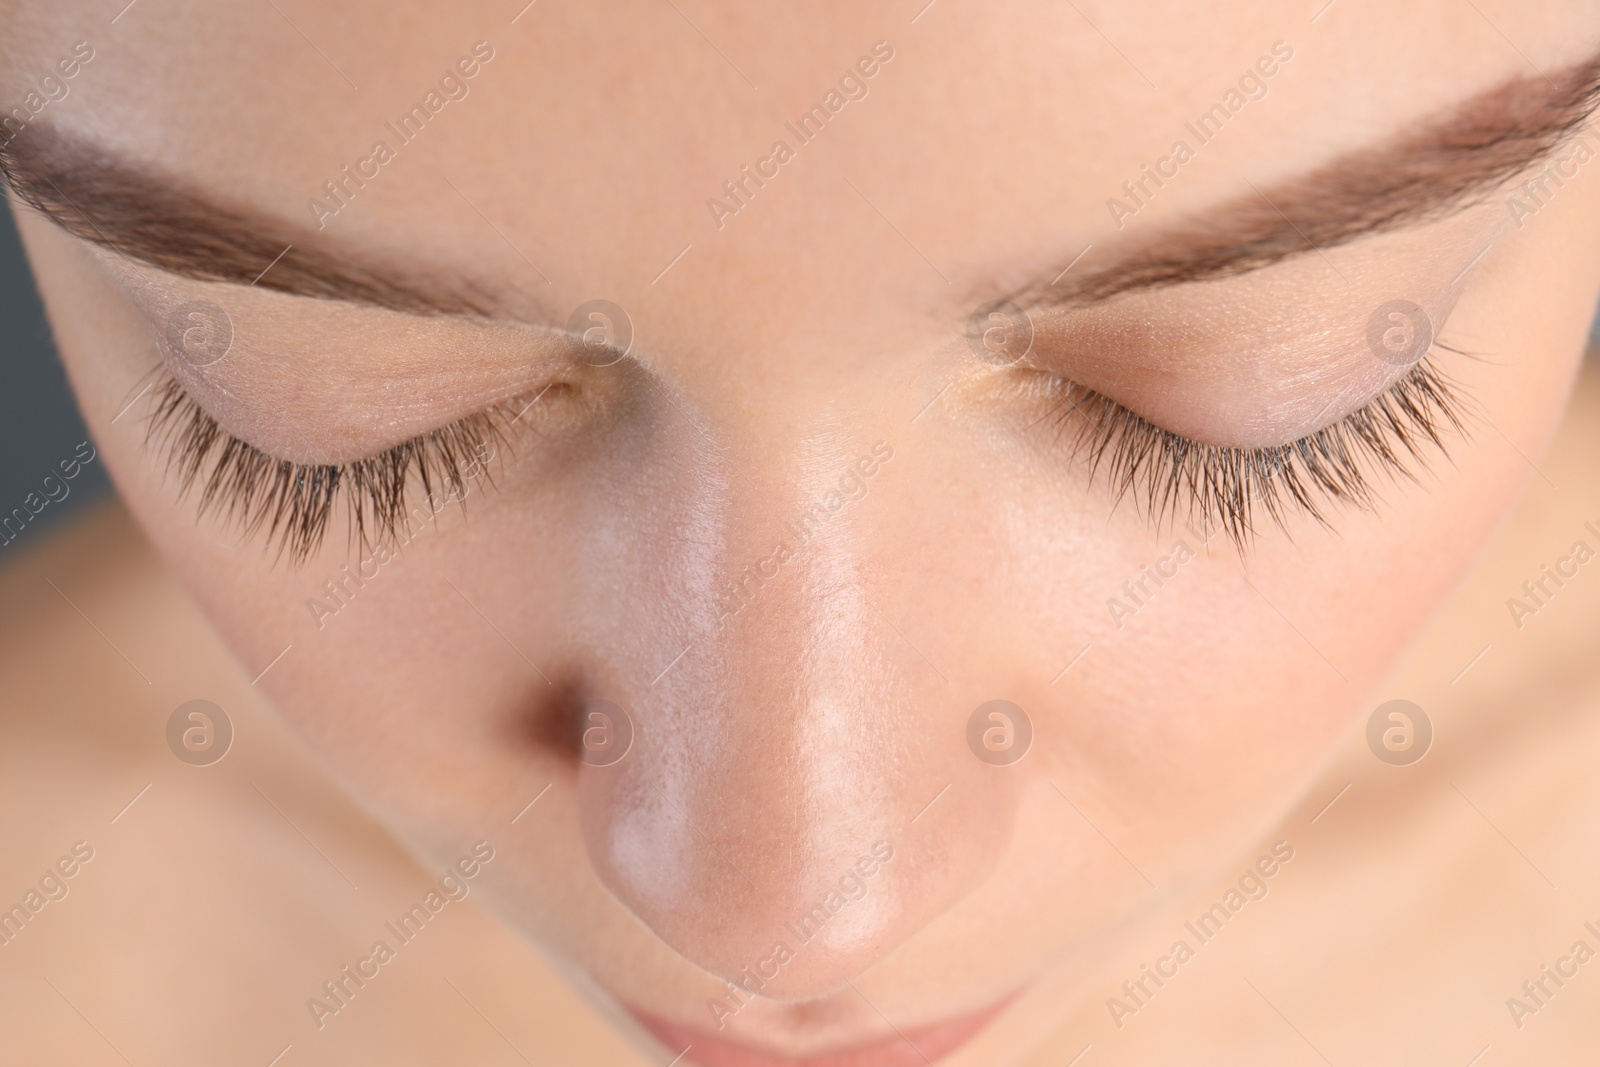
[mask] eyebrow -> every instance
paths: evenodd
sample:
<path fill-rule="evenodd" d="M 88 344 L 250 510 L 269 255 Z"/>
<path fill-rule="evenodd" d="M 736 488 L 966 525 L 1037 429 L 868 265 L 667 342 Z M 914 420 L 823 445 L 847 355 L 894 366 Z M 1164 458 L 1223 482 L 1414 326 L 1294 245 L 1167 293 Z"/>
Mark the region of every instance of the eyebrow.
<path fill-rule="evenodd" d="M 1311 253 L 1319 253 L 1360 238 L 1429 223 L 1482 203 L 1514 178 L 1550 155 L 1587 123 L 1600 97 L 1599 54 L 1555 74 L 1518 77 L 1473 96 L 1445 112 L 1379 143 L 1354 150 L 1314 170 L 1262 191 L 1253 185 L 1232 200 L 1203 212 L 1203 216 L 1152 233 L 1106 267 L 1081 272 L 1064 285 L 1060 277 L 1032 282 L 1009 297 L 1020 306 L 1085 307 L 1121 294 L 1229 278 Z"/>
<path fill-rule="evenodd" d="M 203 281 L 251 285 L 295 295 L 353 302 L 416 314 L 490 317 L 501 304 L 486 290 L 463 278 L 397 270 L 316 241 L 311 233 L 267 213 L 221 201 L 189 189 L 181 178 L 146 164 L 132 162 L 48 126 L 33 125 L 0 146 L 0 176 L 20 200 L 74 236 L 175 275 Z"/>
<path fill-rule="evenodd" d="M 1550 154 L 1585 124 L 1600 98 L 1599 54 L 1558 73 L 1512 79 L 1466 100 L 1443 115 L 1383 142 L 1354 150 L 1303 176 L 1245 193 L 1191 221 L 1152 232 L 1108 266 L 1079 272 L 1067 285 L 1039 280 L 1011 293 L 1020 305 L 1087 306 L 1126 293 L 1222 279 L 1373 235 L 1433 221 L 1471 206 Z M 492 316 L 500 305 L 488 291 L 462 278 L 396 270 L 308 239 L 308 232 L 267 213 L 208 197 L 159 167 L 127 160 L 47 126 L 34 125 L 0 146 L 0 178 L 26 203 L 72 235 L 179 276 L 205 281 L 252 285 L 300 296 L 349 301 L 418 314 Z"/>

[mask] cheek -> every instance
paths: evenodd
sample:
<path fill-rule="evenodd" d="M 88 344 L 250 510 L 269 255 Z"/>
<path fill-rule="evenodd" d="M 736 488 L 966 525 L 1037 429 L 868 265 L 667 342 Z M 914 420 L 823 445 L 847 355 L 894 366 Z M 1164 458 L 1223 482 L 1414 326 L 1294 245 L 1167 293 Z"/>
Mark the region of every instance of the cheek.
<path fill-rule="evenodd" d="M 935 661 L 972 674 L 1034 714 L 1038 764 L 1111 839 L 1135 853 L 1146 872 L 1208 870 L 1216 855 L 1263 828 L 1376 703 L 1391 696 L 1377 687 L 1465 572 L 1531 473 L 1527 463 L 1492 430 L 1480 425 L 1470 442 L 1446 434 L 1450 460 L 1433 453 L 1418 486 L 1375 475 L 1382 504 L 1376 514 L 1331 505 L 1327 531 L 1308 518 L 1291 516 L 1287 533 L 1264 521 L 1244 557 L 1220 534 L 1205 546 L 1198 529 L 1167 523 L 1154 533 L 1130 498 L 1116 506 L 1065 456 L 971 440 L 941 456 L 937 443 L 907 448 L 899 475 L 918 486 L 890 508 L 916 519 L 884 555 L 897 573 L 919 574 L 918 637 Z M 1570 366 L 1553 349 L 1524 368 L 1449 365 L 1471 398 L 1496 397 L 1495 422 L 1512 438 L 1538 438 L 1558 412 Z M 1049 850 L 1056 829 L 1022 846 Z"/>

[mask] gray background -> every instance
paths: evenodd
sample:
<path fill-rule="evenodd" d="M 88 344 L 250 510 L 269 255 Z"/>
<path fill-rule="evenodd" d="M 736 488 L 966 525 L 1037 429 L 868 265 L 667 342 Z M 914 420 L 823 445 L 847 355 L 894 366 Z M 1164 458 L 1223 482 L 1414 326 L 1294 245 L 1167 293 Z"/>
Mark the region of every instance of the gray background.
<path fill-rule="evenodd" d="M 42 478 L 56 471 L 58 462 L 71 456 L 76 445 L 87 437 L 60 364 L 56 359 L 48 327 L 8 209 L 0 206 L 0 487 L 0 515 L 20 505 L 29 492 L 39 492 Z M 12 545 L 27 543 L 110 489 L 101 462 L 85 465 L 64 501 L 50 504 L 28 524 Z M 1598 317 L 1590 340 L 1600 348 L 1600 321 Z"/>
<path fill-rule="evenodd" d="M 55 353 L 43 312 L 17 236 L 9 206 L 0 202 L 0 515 L 20 506 L 31 491 L 44 495 L 40 484 L 46 475 L 59 474 L 58 462 L 71 458 L 77 445 L 88 437 Z M 103 466 L 98 460 L 84 466 L 63 501 L 49 503 L 0 554 L 3 562 L 7 548 L 26 546 L 82 506 L 110 491 Z"/>

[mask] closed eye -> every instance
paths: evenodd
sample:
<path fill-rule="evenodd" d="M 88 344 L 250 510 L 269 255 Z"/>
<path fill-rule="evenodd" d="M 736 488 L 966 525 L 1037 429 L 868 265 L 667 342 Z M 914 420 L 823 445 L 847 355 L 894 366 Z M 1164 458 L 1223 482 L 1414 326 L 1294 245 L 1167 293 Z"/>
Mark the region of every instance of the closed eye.
<path fill-rule="evenodd" d="M 1426 357 L 1384 393 L 1332 425 L 1280 446 L 1241 448 L 1200 443 L 1157 426 L 1092 389 L 1058 378 L 1060 394 L 1056 421 L 1074 456 L 1086 462 L 1092 479 L 1103 475 L 1116 502 L 1132 496 L 1136 506 L 1155 526 L 1181 518 L 1198 522 L 1207 537 L 1213 529 L 1225 533 L 1241 553 L 1250 545 L 1262 515 L 1282 529 L 1295 514 L 1305 514 L 1328 528 L 1330 507 L 1341 504 L 1371 511 L 1378 502 L 1374 471 L 1413 482 L 1432 456 L 1446 454 L 1445 432 L 1466 438 L 1467 399 L 1459 386 Z"/>
<path fill-rule="evenodd" d="M 449 502 L 462 500 L 470 484 L 488 481 L 487 464 L 494 459 L 510 428 L 533 401 L 515 398 L 405 441 L 373 457 L 340 464 L 299 463 L 272 456 L 227 432 L 170 376 L 161 387 L 149 423 L 147 440 L 168 451 L 169 469 L 177 475 L 181 495 L 199 489 L 199 514 L 223 513 L 251 536 L 261 530 L 298 564 L 318 549 L 337 510 L 348 515 L 352 541 L 364 550 L 395 535 L 411 516 L 407 506 L 412 485 L 422 489 L 430 518 Z"/>

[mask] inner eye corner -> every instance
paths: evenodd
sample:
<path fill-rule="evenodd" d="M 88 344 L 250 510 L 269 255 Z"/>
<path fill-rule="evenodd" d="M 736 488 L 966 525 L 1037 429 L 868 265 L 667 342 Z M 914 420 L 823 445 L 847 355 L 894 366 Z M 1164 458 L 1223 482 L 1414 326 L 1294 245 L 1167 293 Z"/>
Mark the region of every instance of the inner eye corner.
<path fill-rule="evenodd" d="M 561 402 L 581 399 L 588 391 L 582 383 L 564 379 L 557 379 L 544 387 L 533 397 L 538 397 L 540 401 Z M 531 396 L 527 402 L 533 401 Z"/>

